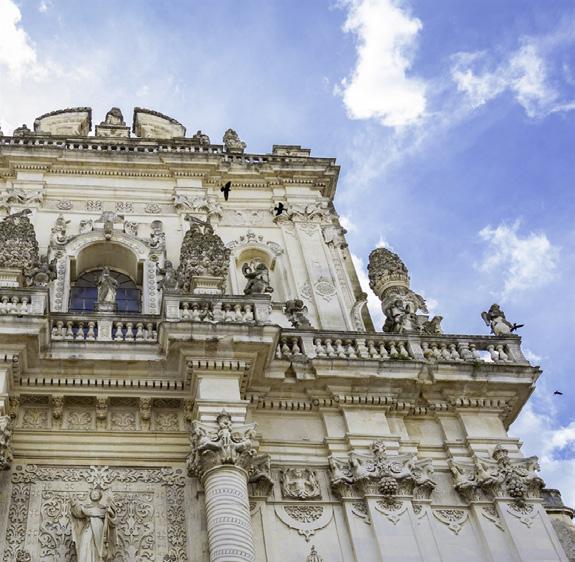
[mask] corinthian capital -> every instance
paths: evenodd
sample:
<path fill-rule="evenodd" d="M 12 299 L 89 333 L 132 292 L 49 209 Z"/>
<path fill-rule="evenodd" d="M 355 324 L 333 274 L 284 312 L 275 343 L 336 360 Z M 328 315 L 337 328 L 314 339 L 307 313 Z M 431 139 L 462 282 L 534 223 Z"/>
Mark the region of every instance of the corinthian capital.
<path fill-rule="evenodd" d="M 239 425 L 234 425 L 229 414 L 224 410 L 218 416 L 216 420 L 217 426 L 196 421 L 192 422 L 191 443 L 192 451 L 187 460 L 189 475 L 202 477 L 205 472 L 214 467 L 222 465 L 234 465 L 244 469 L 249 475 L 251 481 L 263 479 L 270 480 L 269 469 L 269 457 L 265 455 L 258 455 L 255 441 L 255 423 Z"/>

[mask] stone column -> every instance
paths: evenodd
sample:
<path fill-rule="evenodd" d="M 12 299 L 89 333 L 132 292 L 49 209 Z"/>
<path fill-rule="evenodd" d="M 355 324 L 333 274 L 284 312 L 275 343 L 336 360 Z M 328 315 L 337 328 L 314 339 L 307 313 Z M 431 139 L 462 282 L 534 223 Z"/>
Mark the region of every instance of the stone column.
<path fill-rule="evenodd" d="M 236 562 L 255 561 L 255 554 L 249 506 L 246 471 L 234 465 L 223 465 L 208 470 L 202 478 L 205 494 L 209 548 L 211 562 Z"/>
<path fill-rule="evenodd" d="M 188 467 L 190 475 L 199 477 L 205 490 L 205 494 L 210 562 L 255 562 L 255 552 L 248 498 L 248 481 L 265 480 L 271 484 L 269 469 L 269 456 L 257 454 L 256 446 L 253 440 L 255 436 L 255 424 L 233 425 L 231 417 L 225 410 L 217 416 L 216 424 L 194 421 L 191 438 L 192 452 L 188 459 Z"/>

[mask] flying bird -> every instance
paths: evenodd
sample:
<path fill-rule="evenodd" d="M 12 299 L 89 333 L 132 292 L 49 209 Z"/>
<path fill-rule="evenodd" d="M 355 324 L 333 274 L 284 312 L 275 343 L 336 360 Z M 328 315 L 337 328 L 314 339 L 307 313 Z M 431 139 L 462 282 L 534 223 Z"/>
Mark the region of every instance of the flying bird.
<path fill-rule="evenodd" d="M 556 395 L 563 395 L 563 393 L 557 390 L 555 390 L 553 394 Z"/>
<path fill-rule="evenodd" d="M 231 181 L 228 181 L 224 186 L 220 188 L 220 191 L 224 193 L 224 197 L 225 201 L 228 201 L 230 190 L 231 192 Z"/>
<path fill-rule="evenodd" d="M 276 211 L 276 216 L 278 216 L 280 215 L 286 210 L 284 204 L 281 202 L 280 201 L 276 207 L 274 207 L 274 211 Z"/>

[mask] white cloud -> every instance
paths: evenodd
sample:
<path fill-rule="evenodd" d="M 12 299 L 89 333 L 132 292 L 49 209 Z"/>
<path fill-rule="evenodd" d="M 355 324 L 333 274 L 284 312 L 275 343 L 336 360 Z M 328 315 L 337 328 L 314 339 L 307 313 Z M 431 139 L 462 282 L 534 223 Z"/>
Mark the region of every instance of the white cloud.
<path fill-rule="evenodd" d="M 350 217 L 346 215 L 340 215 L 339 220 L 342 227 L 349 233 L 351 233 L 357 230 L 357 228 L 356 224 L 352 221 Z"/>
<path fill-rule="evenodd" d="M 575 505 L 575 459 L 564 453 L 566 449 L 575 447 L 575 422 L 562 426 L 557 426 L 553 420 L 553 416 L 547 413 L 539 413 L 530 401 L 524 408 L 519 416 L 510 429 L 510 434 L 521 438 L 524 442 L 523 452 L 527 455 L 536 454 L 539 458 L 543 477 L 548 487 L 557 488 L 561 491 L 564 503 L 571 506 Z M 565 458 L 561 458 L 562 451 Z M 546 407 L 547 412 L 550 407 Z"/>
<path fill-rule="evenodd" d="M 559 248 L 552 245 L 544 233 L 530 233 L 524 236 L 519 235 L 519 221 L 511 225 L 502 224 L 494 228 L 488 225 L 479 232 L 480 238 L 488 244 L 487 250 L 478 266 L 479 271 L 490 276 L 493 282 L 501 284 L 503 288 L 499 291 L 502 298 L 510 297 L 514 292 L 539 288 L 546 285 L 555 279 L 559 254 Z"/>
<path fill-rule="evenodd" d="M 24 30 L 20 25 L 21 13 L 17 5 L 11 0 L 0 0 L 0 67 L 6 67 L 9 72 L 8 77 L 13 80 L 19 80 L 27 69 L 36 63 L 36 53 L 30 39 Z"/>
<path fill-rule="evenodd" d="M 343 97 L 349 117 L 353 119 L 365 119 L 374 118 L 387 127 L 399 127 L 417 122 L 425 112 L 426 104 L 426 89 L 423 81 L 406 75 L 412 64 L 417 36 L 422 27 L 421 21 L 410 16 L 399 0 L 347 0 L 342 4 L 349 8 L 343 31 L 355 34 L 357 38 L 357 59 L 356 66 L 350 78 L 342 81 L 336 92 Z"/>
<path fill-rule="evenodd" d="M 556 37 L 548 36 L 524 38 L 520 47 L 508 55 L 503 62 L 496 64 L 493 52 L 458 53 L 453 57 L 454 63 L 451 69 L 451 76 L 460 92 L 464 93 L 468 104 L 473 108 L 481 106 L 508 91 L 524 109 L 527 115 L 532 118 L 541 117 L 557 112 L 575 109 L 575 101 L 562 99 L 561 94 L 553 84 L 552 75 L 555 71 L 553 67 L 553 50 L 564 43 L 572 43 L 574 39 L 570 35 L 562 33 Z M 565 77 L 565 68 L 561 72 Z"/>
<path fill-rule="evenodd" d="M 526 359 L 531 363 L 535 365 L 540 365 L 540 364 L 543 359 L 543 357 L 535 353 L 531 350 L 530 349 L 525 347 L 523 350 L 523 353 Z"/>
<path fill-rule="evenodd" d="M 38 8 L 39 12 L 44 13 L 45 13 L 50 9 L 52 8 L 52 0 L 41 0 L 41 1 Z"/>
<path fill-rule="evenodd" d="M 385 319 L 381 307 L 381 303 L 379 299 L 369 287 L 369 280 L 364 262 L 360 257 L 352 253 L 351 255 L 352 261 L 357 273 L 360 284 L 363 290 L 368 296 L 367 305 L 376 329 L 377 330 L 381 330 Z"/>

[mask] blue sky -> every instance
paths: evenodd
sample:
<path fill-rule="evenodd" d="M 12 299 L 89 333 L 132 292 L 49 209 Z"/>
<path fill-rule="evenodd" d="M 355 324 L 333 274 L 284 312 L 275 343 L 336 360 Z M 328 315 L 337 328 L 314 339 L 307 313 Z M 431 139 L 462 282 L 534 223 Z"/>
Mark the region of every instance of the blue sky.
<path fill-rule="evenodd" d="M 120 106 L 128 119 L 135 105 L 156 109 L 180 120 L 191 134 L 200 128 L 218 143 L 227 127 L 236 128 L 252 152 L 268 152 L 273 144 L 302 144 L 320 156 L 336 156 L 343 169 L 336 199 L 358 267 L 365 267 L 370 249 L 384 243 L 400 253 L 410 270 L 413 288 L 424 294 L 434 311 L 443 315 L 446 332 L 487 333 L 479 314 L 497 300 L 512 321 L 523 322 L 524 351 L 545 370 L 534 395 L 511 432 L 525 440 L 524 453 L 541 455 L 543 474 L 549 485 L 562 488 L 565 499 L 575 505 L 575 399 L 571 371 L 575 310 L 575 221 L 575 7 L 572 0 L 377 0 L 317 1 L 224 0 L 212 2 L 137 0 L 110 1 L 0 0 L 0 126 L 5 133 L 45 112 L 69 106 L 91 105 L 97 123 L 111 106 Z M 374 297 L 370 302 L 378 326 L 383 323 Z M 564 391 L 563 397 L 553 397 L 555 388 Z"/>

